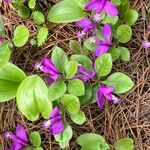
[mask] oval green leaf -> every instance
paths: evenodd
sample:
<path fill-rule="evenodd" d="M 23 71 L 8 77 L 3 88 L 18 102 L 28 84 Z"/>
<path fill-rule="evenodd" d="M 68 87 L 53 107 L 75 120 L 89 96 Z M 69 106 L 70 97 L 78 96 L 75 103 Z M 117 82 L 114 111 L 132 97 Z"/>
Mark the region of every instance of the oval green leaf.
<path fill-rule="evenodd" d="M 77 142 L 82 148 L 82 150 L 110 150 L 109 146 L 108 146 L 106 142 L 105 144 L 105 139 L 100 135 L 92 133 L 86 133 L 84 134 L 79 137 L 78 136 Z"/>
<path fill-rule="evenodd" d="M 137 11 L 133 9 L 129 9 L 126 13 L 125 16 L 125 20 L 126 24 L 128 24 L 130 26 L 134 25 L 138 19 L 139 15 Z"/>
<path fill-rule="evenodd" d="M 112 66 L 112 58 L 110 54 L 108 53 L 105 54 L 100 56 L 96 59 L 95 64 L 95 68 L 97 73 L 99 77 L 101 76 L 105 76 L 109 74 L 111 72 Z"/>
<path fill-rule="evenodd" d="M 65 85 L 64 81 L 58 81 L 54 82 L 54 83 L 50 85 L 48 95 L 49 100 L 52 101 L 56 100 L 62 97 L 65 93 L 67 89 L 66 84 Z"/>
<path fill-rule="evenodd" d="M 38 31 L 37 38 L 37 42 L 38 46 L 42 46 L 47 39 L 49 32 L 47 28 L 45 27 L 40 27 Z"/>
<path fill-rule="evenodd" d="M 65 65 L 66 78 L 70 79 L 74 77 L 74 76 L 77 72 L 77 67 L 78 65 L 77 61 L 73 60 L 68 61 Z"/>
<path fill-rule="evenodd" d="M 72 54 L 71 59 L 75 60 L 82 65 L 88 70 L 91 71 L 91 65 L 92 63 L 89 57 L 86 56 L 81 54 L 74 54 L 76 55 L 73 55 Z"/>
<path fill-rule="evenodd" d="M 65 64 L 69 61 L 68 60 L 66 53 L 59 47 L 55 47 L 53 50 L 51 57 L 51 58 L 53 62 L 56 66 L 60 72 L 64 72 L 65 68 Z"/>
<path fill-rule="evenodd" d="M 109 51 L 110 55 L 111 54 L 113 62 L 114 61 L 116 60 L 120 57 L 121 53 L 119 48 L 118 48 L 112 47 Z"/>
<path fill-rule="evenodd" d="M 27 6 L 23 5 L 19 7 L 18 11 L 18 15 L 23 18 L 28 18 L 30 15 L 30 10 Z"/>
<path fill-rule="evenodd" d="M 63 149 L 70 144 L 69 143 L 69 142 L 73 135 L 73 131 L 70 125 L 68 123 L 65 125 L 65 129 L 61 134 L 57 135 L 54 136 L 56 141 L 59 142 L 60 147 Z"/>
<path fill-rule="evenodd" d="M 49 118 L 49 115 L 52 109 L 52 104 L 48 99 L 48 89 L 45 83 L 39 76 L 35 75 L 34 75 L 25 79 L 21 84 L 18 89 L 17 94 L 17 105 L 19 109 L 22 113 L 24 115 L 29 119 L 27 120 L 33 121 L 37 120 L 39 117 L 40 112 L 44 118 L 47 119 Z"/>
<path fill-rule="evenodd" d="M 75 80 L 70 80 L 68 83 L 68 92 L 73 95 L 77 96 L 81 96 L 84 95 L 85 91 L 84 83 L 80 80 L 78 79 L 73 79 Z"/>
<path fill-rule="evenodd" d="M 36 4 L 36 0 L 29 0 L 28 3 L 29 8 L 33 9 L 34 7 L 35 9 Z"/>
<path fill-rule="evenodd" d="M 34 11 L 32 14 L 33 20 L 36 24 L 40 25 L 45 22 L 45 18 L 43 14 L 44 13 L 42 13 L 39 11 Z"/>
<path fill-rule="evenodd" d="M 20 69 L 14 65 L 10 63 L 7 63 L 4 67 L 0 69 L 0 86 L 1 84 L 0 89 L 0 102 L 4 102 L 12 99 L 16 97 L 16 95 L 18 88 L 21 83 L 26 77 L 25 73 Z"/>
<path fill-rule="evenodd" d="M 80 103 L 78 97 L 77 97 L 73 95 L 66 94 L 61 98 L 61 102 L 65 109 L 72 115 L 78 114 L 78 113 L 80 110 Z"/>
<path fill-rule="evenodd" d="M 75 0 L 73 2 L 69 2 L 64 0 L 60 2 L 53 6 L 48 13 L 48 20 L 49 22 L 58 23 L 65 23 L 74 22 L 79 20 L 85 17 L 86 16 L 86 12 L 84 10 Z"/>
<path fill-rule="evenodd" d="M 4 41 L 0 46 L 0 70 L 6 63 L 7 65 L 8 60 L 9 62 L 10 56 L 10 50 L 8 46 L 8 43 Z"/>
<path fill-rule="evenodd" d="M 79 97 L 80 101 L 81 104 L 85 104 L 89 103 L 92 97 L 92 86 L 90 85 L 86 85 L 85 88 L 85 94 L 83 96 Z"/>
<path fill-rule="evenodd" d="M 115 73 L 109 76 L 103 83 L 107 85 L 112 86 L 114 87 L 115 91 L 116 94 L 120 94 L 128 92 L 134 85 L 134 84 L 130 77 L 123 73 L 118 72 L 116 73 Z"/>
<path fill-rule="evenodd" d="M 78 114 L 74 115 L 71 115 L 71 118 L 73 122 L 79 125 L 81 125 L 86 121 L 86 117 L 83 111 L 81 109 Z"/>
<path fill-rule="evenodd" d="M 117 39 L 120 41 L 118 42 L 125 43 L 129 42 L 132 36 L 132 30 L 130 26 L 126 25 L 120 25 L 117 30 Z"/>
<path fill-rule="evenodd" d="M 18 25 L 20 26 L 17 26 L 14 32 L 14 36 L 13 41 L 15 45 L 15 46 L 20 47 L 21 47 L 26 44 L 27 41 L 29 37 L 29 31 L 27 27 L 23 25 Z"/>
<path fill-rule="evenodd" d="M 41 144 L 41 137 L 39 133 L 40 132 L 34 131 L 30 133 L 29 137 L 30 141 L 33 145 L 35 147 L 39 147 Z"/>
<path fill-rule="evenodd" d="M 71 40 L 69 44 L 69 46 L 72 51 L 77 54 L 81 54 L 83 50 L 82 49 L 80 42 L 79 42 L 75 40 Z"/>
<path fill-rule="evenodd" d="M 121 0 L 121 4 L 119 5 L 119 9 L 120 15 L 124 16 L 125 13 L 129 10 L 130 6 L 130 4 L 129 0 Z"/>
<path fill-rule="evenodd" d="M 130 51 L 125 47 L 118 47 L 118 48 L 120 51 L 120 58 L 124 61 L 130 61 L 130 56 L 131 58 L 130 53 Z"/>
<path fill-rule="evenodd" d="M 125 139 L 121 139 L 114 144 L 114 148 L 117 150 L 134 150 L 134 141 L 130 138 L 123 138 Z"/>

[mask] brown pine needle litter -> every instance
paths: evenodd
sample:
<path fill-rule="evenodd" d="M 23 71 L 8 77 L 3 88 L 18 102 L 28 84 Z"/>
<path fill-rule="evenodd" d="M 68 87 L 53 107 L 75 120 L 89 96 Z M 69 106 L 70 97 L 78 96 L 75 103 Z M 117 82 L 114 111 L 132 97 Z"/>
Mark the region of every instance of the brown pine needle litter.
<path fill-rule="evenodd" d="M 81 108 L 86 114 L 87 120 L 84 125 L 80 126 L 73 124 L 74 136 L 71 141 L 70 146 L 67 150 L 78 150 L 76 142 L 77 137 L 83 133 L 87 132 L 91 132 L 101 134 L 105 136 L 106 140 L 110 145 L 120 138 L 129 137 L 133 138 L 135 142 L 135 150 L 150 150 L 150 49 L 142 49 L 142 41 L 149 38 L 150 39 L 146 29 L 149 24 L 150 26 L 150 18 L 148 18 L 147 12 L 148 0 L 132 0 L 131 4 L 133 8 L 139 12 L 140 16 L 138 21 L 133 28 L 133 37 L 130 43 L 125 46 L 129 47 L 132 54 L 132 60 L 128 63 L 121 62 L 115 64 L 114 70 L 128 73 L 134 81 L 135 85 L 133 89 L 126 94 L 121 96 L 122 101 L 123 101 L 121 105 L 115 106 L 109 103 L 106 103 L 104 110 L 100 110 L 96 104 L 92 105 L 86 105 Z M 70 39 L 76 39 L 76 28 L 74 28 L 73 24 L 53 24 L 47 23 L 51 36 L 43 47 L 38 48 L 30 45 L 29 43 L 25 46 L 21 48 L 14 48 L 14 50 L 11 58 L 12 58 L 13 63 L 21 68 L 29 75 L 33 74 L 35 72 L 33 64 L 44 56 L 49 56 L 54 45 L 62 47 L 69 55 L 71 52 L 68 45 Z M 42 128 L 41 124 L 43 119 L 36 122 L 29 122 L 17 109 L 15 100 L 4 103 L 0 103 L 0 142 L 2 145 L 2 147 L 8 145 L 4 139 L 3 133 L 8 130 L 13 131 L 17 124 L 23 124 L 26 128 L 28 132 L 39 130 L 42 137 L 42 146 L 44 150 L 58 150 L 59 148 L 58 143 L 54 142 L 53 138 L 48 131 Z M 33 23 L 32 19 L 25 20 L 19 17 L 11 5 L 9 6 L 4 5 L 1 0 L 0 1 L 0 12 L 5 22 L 6 34 L 10 41 L 12 40 L 13 36 L 13 32 L 15 28 L 18 24 L 24 24 L 30 29 L 30 33 L 31 37 L 36 37 L 37 30 L 37 26 Z M 39 2 L 45 12 L 48 12 L 49 9 L 53 4 L 59 2 L 55 0 L 47 0 L 44 4 L 41 0 L 41 3 Z"/>

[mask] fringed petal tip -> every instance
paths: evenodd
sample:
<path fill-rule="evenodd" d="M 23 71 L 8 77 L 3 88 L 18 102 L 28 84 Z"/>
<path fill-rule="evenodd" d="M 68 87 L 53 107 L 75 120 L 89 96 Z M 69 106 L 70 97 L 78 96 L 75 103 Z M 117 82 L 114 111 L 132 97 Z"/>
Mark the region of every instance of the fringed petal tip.
<path fill-rule="evenodd" d="M 115 96 L 113 94 L 112 99 L 114 104 L 117 105 L 121 104 L 121 100 Z"/>
<path fill-rule="evenodd" d="M 40 70 L 40 69 L 42 65 L 42 63 L 37 63 L 39 62 L 35 63 L 34 67 L 36 70 Z"/>
<path fill-rule="evenodd" d="M 146 40 L 144 42 L 143 40 L 142 47 L 146 49 L 150 48 L 150 42 Z"/>
<path fill-rule="evenodd" d="M 51 124 L 51 121 L 49 120 L 47 121 L 46 121 L 42 123 L 42 127 L 46 129 L 50 128 Z"/>
<path fill-rule="evenodd" d="M 6 140 L 12 139 L 12 133 L 8 131 L 6 132 L 5 132 L 4 136 Z"/>

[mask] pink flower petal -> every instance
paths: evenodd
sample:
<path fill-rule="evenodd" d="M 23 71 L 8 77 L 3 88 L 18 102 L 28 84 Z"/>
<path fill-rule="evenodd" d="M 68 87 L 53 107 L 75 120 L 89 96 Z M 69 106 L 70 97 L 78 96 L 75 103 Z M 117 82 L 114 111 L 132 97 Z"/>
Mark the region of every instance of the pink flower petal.
<path fill-rule="evenodd" d="M 118 9 L 117 8 L 112 2 L 108 1 L 107 1 L 105 5 L 104 9 L 108 15 L 113 16 L 117 16 L 118 14 Z"/>

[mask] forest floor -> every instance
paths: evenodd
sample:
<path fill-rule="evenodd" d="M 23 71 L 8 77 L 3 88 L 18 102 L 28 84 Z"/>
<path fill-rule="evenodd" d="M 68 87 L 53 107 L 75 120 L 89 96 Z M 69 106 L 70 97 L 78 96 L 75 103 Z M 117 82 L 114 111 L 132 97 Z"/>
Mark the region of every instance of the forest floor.
<path fill-rule="evenodd" d="M 133 30 L 133 37 L 131 41 L 125 46 L 129 47 L 132 54 L 132 58 L 130 62 L 126 63 L 119 61 L 115 63 L 114 68 L 115 71 L 119 71 L 127 73 L 134 81 L 135 85 L 133 89 L 126 94 L 121 96 L 122 104 L 117 106 L 113 106 L 112 104 L 106 103 L 105 108 L 102 110 L 99 109 L 96 104 L 83 106 L 82 109 L 86 114 L 87 120 L 82 126 L 78 126 L 73 124 L 74 135 L 69 147 L 68 150 L 74 150 L 78 149 L 76 145 L 76 141 L 77 137 L 83 133 L 87 132 L 91 132 L 101 134 L 105 136 L 106 140 L 110 145 L 114 143 L 118 139 L 126 137 L 130 137 L 134 139 L 135 143 L 136 150 L 150 150 L 150 49 L 142 49 L 142 41 L 145 39 L 150 39 L 149 35 L 146 30 L 148 25 L 150 25 L 150 18 L 148 18 L 147 11 L 148 0 L 132 0 L 131 4 L 133 8 L 139 12 L 140 16 L 138 22 L 134 25 Z M 25 47 L 21 48 L 14 49 L 11 59 L 12 62 L 21 68 L 29 75 L 37 73 L 34 69 L 33 64 L 44 56 L 50 55 L 53 46 L 57 45 L 61 47 L 69 54 L 71 53 L 68 44 L 71 39 L 76 39 L 76 29 L 73 24 L 48 24 L 51 35 L 50 39 L 46 43 L 43 47 L 38 48 L 27 44 Z M 16 124 L 23 124 L 26 128 L 28 133 L 34 130 L 39 130 L 42 137 L 42 147 L 46 150 L 58 150 L 59 148 L 58 143 L 54 142 L 53 138 L 45 129 L 41 128 L 42 119 L 39 121 L 33 123 L 26 120 L 26 119 L 17 109 L 15 100 L 13 100 L 8 102 L 0 104 L 0 142 L 2 146 L 6 145 L 6 141 L 4 141 L 3 133 L 9 130 L 13 130 L 16 126 Z M 9 6 L 4 5 L 0 0 L 0 12 L 5 22 L 6 34 L 11 42 L 13 36 L 13 32 L 16 25 L 20 24 L 24 24 L 30 29 L 30 33 L 31 37 L 36 37 L 37 26 L 33 23 L 31 19 L 26 20 L 19 17 L 11 5 Z M 47 3 L 41 3 L 43 10 L 47 12 L 49 7 L 58 1 L 54 0 L 47 0 Z"/>

